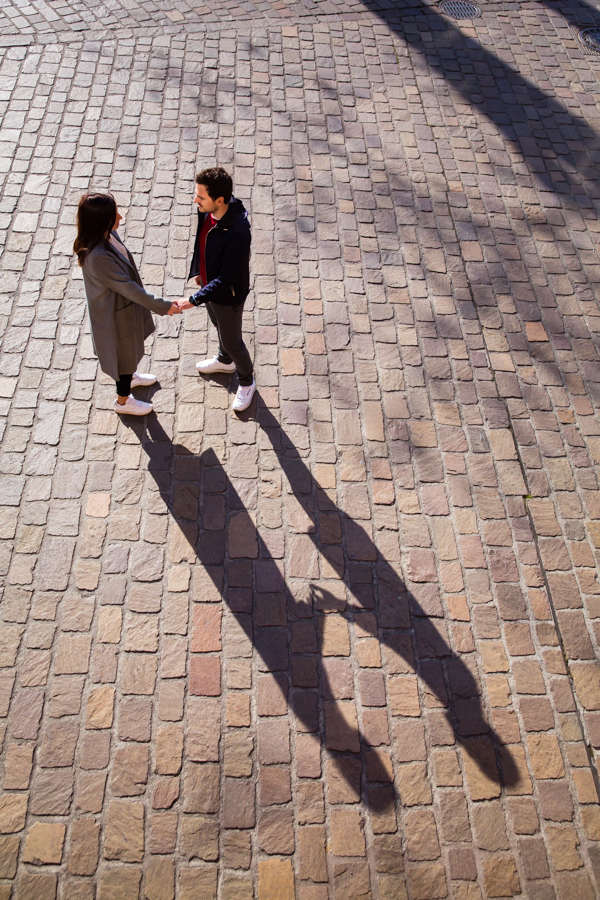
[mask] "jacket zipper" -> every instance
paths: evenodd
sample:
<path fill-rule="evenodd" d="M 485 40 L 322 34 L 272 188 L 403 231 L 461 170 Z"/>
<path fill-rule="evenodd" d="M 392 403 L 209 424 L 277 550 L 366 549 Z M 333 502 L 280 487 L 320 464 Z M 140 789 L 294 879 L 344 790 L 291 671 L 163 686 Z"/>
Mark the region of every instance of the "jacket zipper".
<path fill-rule="evenodd" d="M 205 262 L 205 269 L 207 269 L 207 264 L 206 249 L 208 237 L 211 232 L 218 226 L 215 223 L 209 230 L 206 235 L 205 240 L 204 254 Z M 231 285 L 230 290 L 234 298 L 235 296 L 235 290 Z M 208 272 L 207 274 L 207 281 L 208 279 Z"/>
<path fill-rule="evenodd" d="M 208 282 L 207 263 L 206 250 L 207 242 L 209 234 L 217 227 L 217 224 L 214 224 L 209 230 L 206 235 L 205 240 L 204 254 L 205 262 L 205 268 L 207 275 L 207 284 Z M 204 288 L 207 285 L 203 285 Z"/>

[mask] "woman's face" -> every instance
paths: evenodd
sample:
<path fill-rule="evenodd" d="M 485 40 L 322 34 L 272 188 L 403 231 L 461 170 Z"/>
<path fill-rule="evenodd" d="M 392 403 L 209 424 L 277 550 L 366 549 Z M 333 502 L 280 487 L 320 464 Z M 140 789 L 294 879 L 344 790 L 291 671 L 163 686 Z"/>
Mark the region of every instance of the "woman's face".
<path fill-rule="evenodd" d="M 123 218 L 120 213 L 117 206 L 115 225 L 113 230 L 117 230 L 122 219 Z"/>

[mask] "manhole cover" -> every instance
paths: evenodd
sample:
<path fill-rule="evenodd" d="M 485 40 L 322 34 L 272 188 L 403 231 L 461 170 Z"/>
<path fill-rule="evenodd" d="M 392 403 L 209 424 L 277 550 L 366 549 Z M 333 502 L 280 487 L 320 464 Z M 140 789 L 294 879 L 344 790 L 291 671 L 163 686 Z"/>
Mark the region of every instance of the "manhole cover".
<path fill-rule="evenodd" d="M 580 30 L 578 36 L 580 42 L 587 50 L 600 55 L 600 28 L 594 26 L 583 29 Z"/>
<path fill-rule="evenodd" d="M 439 4 L 439 8 L 441 12 L 455 19 L 472 19 L 480 17 L 482 13 L 480 6 L 470 0 L 443 0 Z"/>

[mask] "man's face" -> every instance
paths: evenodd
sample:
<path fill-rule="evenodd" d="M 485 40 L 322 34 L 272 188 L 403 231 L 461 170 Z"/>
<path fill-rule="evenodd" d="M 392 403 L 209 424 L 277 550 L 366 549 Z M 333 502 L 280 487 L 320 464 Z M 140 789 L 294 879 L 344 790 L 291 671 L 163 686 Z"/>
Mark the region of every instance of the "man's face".
<path fill-rule="evenodd" d="M 211 198 L 208 193 L 205 185 L 200 184 L 196 184 L 196 188 L 194 201 L 198 206 L 200 212 L 205 213 L 213 213 L 218 211 L 223 204 L 223 198 L 218 198 L 216 201 Z"/>

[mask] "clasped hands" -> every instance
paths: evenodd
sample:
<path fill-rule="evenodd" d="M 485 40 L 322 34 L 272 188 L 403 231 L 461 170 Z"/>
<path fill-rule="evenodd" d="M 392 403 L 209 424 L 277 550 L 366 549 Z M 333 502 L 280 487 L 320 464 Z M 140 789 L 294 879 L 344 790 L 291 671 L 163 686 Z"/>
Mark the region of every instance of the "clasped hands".
<path fill-rule="evenodd" d="M 180 298 L 172 303 L 170 308 L 167 313 L 167 315 L 172 316 L 177 314 L 181 314 L 183 310 L 192 308 L 193 304 L 191 304 L 188 298 Z"/>
<path fill-rule="evenodd" d="M 184 310 L 192 308 L 193 305 L 186 296 L 173 302 L 168 313 L 169 316 L 182 313 Z M 200 276 L 196 276 L 195 281 L 197 285 L 202 286 L 202 280 Z"/>
<path fill-rule="evenodd" d="M 194 307 L 187 297 L 183 297 L 173 302 L 168 314 L 170 316 L 181 313 L 185 310 Z M 196 276 L 195 281 L 197 285 L 202 286 L 202 280 L 200 276 Z"/>

